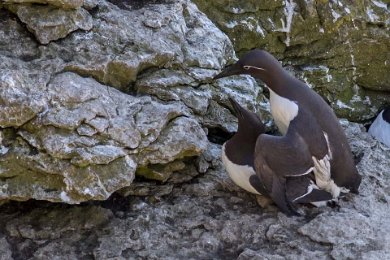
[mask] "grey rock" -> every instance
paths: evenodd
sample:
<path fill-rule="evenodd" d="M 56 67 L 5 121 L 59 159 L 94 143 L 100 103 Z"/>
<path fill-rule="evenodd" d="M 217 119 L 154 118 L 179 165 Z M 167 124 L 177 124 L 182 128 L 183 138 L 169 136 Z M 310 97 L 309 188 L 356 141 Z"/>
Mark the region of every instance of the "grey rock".
<path fill-rule="evenodd" d="M 21 21 L 26 24 L 28 29 L 32 32 L 41 44 L 46 44 L 52 41 L 66 37 L 70 33 L 78 29 L 85 30 L 92 30 L 92 18 L 88 12 L 85 9 L 81 8 L 73 10 L 67 10 L 55 8 L 50 6 L 28 5 L 13 5 L 8 7 L 8 8 L 16 14 Z"/>
<path fill-rule="evenodd" d="M 166 128 L 161 133 L 158 139 L 150 145 L 149 145 L 146 153 L 141 151 L 139 164 L 144 165 L 148 164 L 165 163 L 170 162 L 176 159 L 180 159 L 186 156 L 193 156 L 201 154 L 202 151 L 206 149 L 207 145 L 207 138 L 203 130 L 195 120 L 185 117 L 179 117 L 166 126 Z"/>
<path fill-rule="evenodd" d="M 232 81 L 220 91 L 217 83 L 210 81 L 217 71 L 235 59 L 233 48 L 228 38 L 211 23 L 191 2 L 185 0 L 140 6 L 123 6 L 119 2 L 93 1 L 84 3 L 92 13 L 88 13 L 83 9 L 58 9 L 52 5 L 44 6 L 21 4 L 7 4 L 7 9 L 14 11 L 20 19 L 19 23 L 7 10 L 1 10 L 0 41 L 0 74 L 2 87 L 0 91 L 1 109 L 0 126 L 7 129 L 1 147 L 0 167 L 1 199 L 26 200 L 30 198 L 71 203 L 106 199 L 115 191 L 130 185 L 136 174 L 147 173 L 144 177 L 175 183 L 186 182 L 217 164 L 217 159 L 193 165 L 196 160 L 186 158 L 201 155 L 209 144 L 206 136 L 207 128 L 220 127 L 233 131 L 235 127 L 230 110 L 225 108 L 228 94 L 240 93 L 240 97 L 250 109 L 259 110 L 255 100 L 262 95 L 253 80 L 247 77 L 235 79 L 239 87 Z M 60 30 L 64 38 L 58 41 L 47 38 L 47 45 L 41 45 L 23 28 L 22 22 L 33 28 L 36 37 L 51 37 Z M 57 19 L 54 27 L 46 28 L 52 15 L 64 15 Z M 62 24 L 71 27 L 75 25 L 84 30 L 62 30 Z M 215 111 L 211 117 L 206 113 L 211 110 Z M 214 45 L 205 46 L 206 41 Z M 158 12 L 158 19 L 152 20 Z"/>
<path fill-rule="evenodd" d="M 28 3 L 39 4 L 48 4 L 63 9 L 74 9 L 78 8 L 82 6 L 84 2 L 84 0 L 4 0 L 2 1 L 6 4 L 24 4 Z"/>
<path fill-rule="evenodd" d="M 390 165 L 390 153 L 369 136 L 361 125 L 343 120 L 342 124 L 346 131 L 349 141 L 354 144 L 353 153 L 363 155 L 358 167 L 363 179 L 359 194 L 345 197 L 339 200 L 339 208 L 324 207 L 318 208 L 301 206 L 306 217 L 286 217 L 273 206 L 263 209 L 257 206 L 255 197 L 234 185 L 229 179 L 219 159 L 220 145 L 212 144 L 203 155 L 206 162 L 219 161 L 212 165 L 204 175 L 198 175 L 190 183 L 158 185 L 141 181 L 123 193 L 148 197 L 125 197 L 115 196 L 104 202 L 65 207 L 41 202 L 34 205 L 32 210 L 27 204 L 7 204 L 0 206 L 0 220 L 6 223 L 4 235 L 10 246 L 4 246 L 5 252 L 24 259 L 32 257 L 59 257 L 67 255 L 77 258 L 92 256 L 99 259 L 237 259 L 386 259 L 390 256 L 389 243 L 390 225 L 388 217 L 389 207 L 387 200 L 390 194 L 388 169 Z"/>
<path fill-rule="evenodd" d="M 13 259 L 12 256 L 12 252 L 9 244 L 5 237 L 6 236 L 0 235 L 0 259 L 3 260 Z"/>
<path fill-rule="evenodd" d="M 130 10 L 121 10 L 112 4 L 104 2 L 100 3 L 99 11 L 94 17 L 94 30 L 86 35 L 87 41 L 80 37 L 69 37 L 66 43 L 69 47 L 63 53 L 72 56 L 66 68 L 83 75 L 93 76 L 99 81 L 119 88 L 124 89 L 131 83 L 135 82 L 139 74 L 150 68 L 190 67 L 203 67 L 211 69 L 221 69 L 226 63 L 226 59 L 234 56 L 232 46 L 228 38 L 221 32 L 191 3 L 187 1 L 179 1 L 169 4 L 149 5 L 142 9 Z M 217 42 L 215 51 L 198 44 L 206 41 L 207 36 L 207 41 L 211 40 Z M 162 19 L 162 26 L 152 24 L 158 21 L 150 15 L 158 12 Z M 74 55 L 70 48 L 77 49 L 77 57 L 73 57 Z M 63 46 L 57 46 L 58 51 L 64 50 Z M 199 21 L 195 23 L 189 23 L 189 20 Z M 107 39 L 113 43 L 108 45 Z M 169 25 L 163 26 L 166 22 Z"/>
<path fill-rule="evenodd" d="M 21 198 L 26 197 L 38 198 L 44 194 L 46 200 L 75 203 L 92 198 L 105 199 L 114 191 L 129 185 L 132 181 L 138 163 L 142 165 L 168 163 L 185 157 L 200 155 L 207 145 L 207 137 L 197 121 L 183 116 L 189 115 L 186 106 L 177 102 L 164 105 L 147 97 L 134 98 L 110 87 L 104 86 L 89 78 L 83 78 L 73 73 L 67 72 L 58 75 L 51 80 L 44 95 L 46 102 L 44 111 L 24 125 L 17 133 L 22 139 L 1 150 L 6 154 L 1 162 L 8 167 L 1 176 L 17 176 L 17 178 L 5 179 L 1 197 Z M 17 185 L 21 180 L 35 176 L 38 187 L 27 189 L 28 181 L 22 185 Z M 96 127 L 92 134 L 80 134 L 80 127 L 87 124 Z M 25 164 L 13 164 L 20 158 L 24 158 Z M 22 174 L 26 167 L 32 176 Z M 169 168 L 166 179 L 175 169 Z M 50 189 L 54 190 L 45 195 L 44 189 Z M 45 177 L 42 172 L 52 174 Z M 130 148 L 132 156 L 128 156 Z M 64 178 L 61 182 L 57 178 Z"/>
<path fill-rule="evenodd" d="M 182 170 L 186 167 L 186 165 L 183 161 L 179 160 L 177 160 L 164 164 L 154 164 L 146 166 L 142 166 L 138 167 L 136 174 L 147 179 L 156 180 L 163 182 L 166 182 L 171 177 L 174 172 Z M 182 172 L 179 174 L 183 174 Z"/>
<path fill-rule="evenodd" d="M 138 182 L 134 183 L 130 186 L 122 189 L 118 191 L 119 194 L 126 197 L 127 196 L 131 195 L 132 196 L 155 196 L 159 197 L 171 194 L 171 193 L 173 189 L 173 185 L 171 184 L 157 185 L 156 183 L 150 182 Z"/>
<path fill-rule="evenodd" d="M 350 120 L 363 122 L 374 117 L 382 107 L 389 103 L 389 77 L 386 76 L 389 69 L 389 40 L 390 12 L 388 6 L 388 1 L 376 1 L 366 2 L 361 0 L 353 2 L 346 1 L 328 2 L 304 1 L 300 0 L 294 1 L 281 0 L 275 1 L 262 1 L 254 0 L 233 2 L 225 0 L 210 1 L 200 0 L 194 0 L 201 11 L 205 12 L 216 25 L 229 36 L 233 43 L 236 51 L 241 55 L 251 49 L 256 48 L 265 49 L 277 56 L 284 66 L 289 67 L 292 73 L 307 83 L 328 100 L 339 117 L 346 118 Z"/>
<path fill-rule="evenodd" d="M 358 169 L 363 178 L 359 196 L 351 194 L 338 201 L 340 208 L 324 207 L 320 208 L 300 207 L 307 217 L 286 217 L 272 205 L 266 208 L 258 207 L 255 197 L 236 186 L 227 175 L 220 160 L 221 145 L 209 142 L 218 131 L 233 132 L 237 126 L 227 97 L 231 95 L 250 110 L 259 112 L 271 129 L 268 105 L 256 81 L 246 76 L 210 81 L 222 67 L 235 61 L 233 48 L 228 38 L 220 31 L 190 1 L 146 1 L 142 3 L 98 0 L 85 2 L 84 7 L 91 11 L 92 30 L 67 32 L 63 39 L 41 46 L 7 10 L 0 10 L 0 76 L 0 98 L 1 110 L 9 112 L 0 116 L 0 197 L 3 201 L 37 199 L 22 203 L 12 202 L 0 206 L 0 222 L 6 224 L 0 230 L 1 256 L 18 259 L 60 259 L 66 257 L 74 259 L 238 259 L 315 259 L 348 258 L 355 259 L 390 258 L 388 218 L 390 151 L 366 134 L 363 125 L 342 121 L 354 154 L 359 160 Z M 232 20 L 245 19 L 248 14 L 265 13 L 274 20 L 250 20 L 238 27 L 245 29 L 249 24 L 263 26 L 271 34 L 269 47 L 296 66 L 309 64 L 304 57 L 322 58 L 305 49 L 314 38 L 319 43 L 332 37 L 332 10 L 340 12 L 336 2 L 317 8 L 312 3 L 287 2 L 294 5 L 292 26 L 299 21 L 306 30 L 279 30 L 288 10 L 286 2 L 247 1 L 227 4 L 222 0 L 207 3 L 225 11 Z M 317 76 L 325 85 L 329 76 L 352 75 L 356 66 L 356 78 L 351 81 L 363 85 L 364 56 L 372 50 L 372 46 L 360 55 L 354 39 L 351 44 L 357 62 L 352 68 L 350 54 L 341 43 L 328 55 L 350 58 L 346 60 L 326 59 L 328 67 L 302 68 L 310 82 Z M 372 21 L 371 31 L 387 15 L 379 1 L 368 5 L 378 17 Z M 315 23 L 318 12 L 325 13 L 323 27 L 328 37 L 322 37 Z M 379 68 L 376 83 L 364 82 L 370 88 L 379 88 L 383 79 Z M 367 116 L 366 103 L 362 110 L 359 104 L 351 116 Z M 136 172 L 160 181 L 134 180 Z M 241 29 L 240 38 L 233 39 L 235 43 L 245 40 Z M 249 49 L 257 41 L 251 41 L 242 49 Z M 7 5 L 7 9 L 17 10 L 16 5 Z M 304 34 L 316 31 L 311 39 Z M 346 16 L 337 23 L 349 22 Z M 112 194 L 119 190 L 124 197 Z M 320 50 L 314 41 L 313 48 Z M 42 200 L 66 203 L 49 203 Z"/>
<path fill-rule="evenodd" d="M 87 206 L 85 207 L 76 207 L 69 209 L 68 214 L 64 215 L 61 209 L 48 209 L 41 211 L 36 209 L 31 211 L 28 215 L 15 219 L 11 220 L 6 224 L 5 228 L 10 236 L 19 236 L 23 238 L 46 241 L 44 240 L 58 239 L 66 232 L 73 230 L 90 230 L 100 226 L 108 222 L 113 216 L 112 211 L 99 207 Z M 34 226 L 28 225 L 26 224 L 31 221 L 34 222 Z M 55 228 L 53 230 L 46 229 L 47 227 Z M 45 212 L 47 214 L 41 214 Z M 92 219 L 91 216 L 95 216 Z"/>
<path fill-rule="evenodd" d="M 43 111 L 45 107 L 45 100 L 42 93 L 34 89 L 34 85 L 29 82 L 21 73 L 14 70 L 0 70 L 0 126 L 3 127 L 18 127 L 26 123 L 33 118 L 39 113 Z"/>

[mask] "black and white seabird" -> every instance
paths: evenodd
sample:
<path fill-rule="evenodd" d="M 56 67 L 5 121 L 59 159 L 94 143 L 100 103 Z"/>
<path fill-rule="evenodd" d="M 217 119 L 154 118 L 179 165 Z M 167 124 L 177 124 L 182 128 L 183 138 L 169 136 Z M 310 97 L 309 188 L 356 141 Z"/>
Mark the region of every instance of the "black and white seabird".
<path fill-rule="evenodd" d="M 225 143 L 222 148 L 222 161 L 230 177 L 235 184 L 249 192 L 259 195 L 261 195 L 262 186 L 255 180 L 251 184 L 249 180 L 251 177 L 257 179 L 254 167 L 254 153 L 256 141 L 259 135 L 265 133 L 265 126 L 257 114 L 245 109 L 236 102 L 233 98 L 229 97 L 229 100 L 231 104 L 238 121 L 238 128 L 234 136 Z M 252 187 L 256 185 L 256 188 Z"/>
<path fill-rule="evenodd" d="M 222 148 L 222 161 L 231 179 L 239 186 L 249 192 L 259 195 L 268 195 L 269 193 L 264 187 L 256 173 L 254 167 L 254 159 L 256 142 L 260 135 L 265 134 L 265 127 L 260 118 L 257 114 L 247 110 L 238 104 L 231 96 L 229 100 L 238 119 L 238 129 L 234 136 L 225 143 Z M 291 178 L 286 177 L 286 197 L 292 206 L 297 203 L 310 203 L 332 200 L 332 195 L 325 191 L 320 190 L 314 183 L 314 174 L 300 176 L 295 176 Z M 269 179 L 263 178 L 264 180 L 269 182 Z"/>
<path fill-rule="evenodd" d="M 259 50 L 252 50 L 245 55 L 236 63 L 224 69 L 220 74 L 216 75 L 214 79 L 241 74 L 248 74 L 263 81 L 270 90 L 270 97 L 271 113 L 279 130 L 284 135 L 279 137 L 261 134 L 256 142 L 254 158 L 256 174 L 264 188 L 272 199 L 283 212 L 290 215 L 296 213 L 294 207 L 287 198 L 288 190 L 286 184 L 291 181 L 294 176 L 303 176 L 314 172 L 315 185 L 322 190 L 331 193 L 333 198 L 338 198 L 341 192 L 352 192 L 357 193 L 361 180 L 354 163 L 353 157 L 344 132 L 339 123 L 333 111 L 323 99 L 303 82 L 290 75 L 272 55 L 265 51 Z M 309 184 L 308 190 L 312 189 Z"/>
<path fill-rule="evenodd" d="M 390 148 L 390 107 L 387 107 L 379 113 L 379 114 L 370 127 L 368 131 L 368 133 L 379 141 L 386 145 Z"/>

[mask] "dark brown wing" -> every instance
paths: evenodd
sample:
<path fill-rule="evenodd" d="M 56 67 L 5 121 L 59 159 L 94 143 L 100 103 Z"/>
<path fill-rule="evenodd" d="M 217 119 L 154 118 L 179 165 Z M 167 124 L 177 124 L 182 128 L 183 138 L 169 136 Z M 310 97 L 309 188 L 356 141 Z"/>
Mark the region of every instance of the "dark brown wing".
<path fill-rule="evenodd" d="M 282 212 L 283 212 L 287 215 L 293 215 L 297 213 L 290 199 L 287 198 L 286 185 L 286 178 L 289 176 L 299 176 L 310 171 L 313 165 L 313 163 L 309 152 L 307 146 L 302 138 L 297 134 L 285 136 L 272 136 L 263 134 L 258 139 L 256 143 L 255 154 L 255 167 L 256 173 L 268 194 Z"/>
<path fill-rule="evenodd" d="M 290 186 L 287 181 L 288 178 L 308 178 L 307 175 L 310 174 L 314 166 L 312 156 L 322 159 L 328 152 L 326 140 L 323 133 L 316 120 L 309 115 L 308 116 L 304 113 L 300 113 L 290 124 L 289 128 L 285 136 L 274 136 L 263 134 L 257 139 L 255 150 L 255 167 L 256 173 L 268 194 L 281 210 L 288 215 L 296 214 L 296 210 L 294 209 L 293 200 L 299 196 L 294 194 L 306 194 L 308 186 L 302 185 Z M 304 182 L 309 180 L 302 179 Z M 307 126 L 303 125 L 305 122 Z"/>
<path fill-rule="evenodd" d="M 333 198 L 331 194 L 323 190 L 320 190 L 314 183 L 310 176 L 305 175 L 300 177 L 290 177 L 286 179 L 286 194 L 287 200 L 296 203 L 306 203 L 332 200 Z"/>

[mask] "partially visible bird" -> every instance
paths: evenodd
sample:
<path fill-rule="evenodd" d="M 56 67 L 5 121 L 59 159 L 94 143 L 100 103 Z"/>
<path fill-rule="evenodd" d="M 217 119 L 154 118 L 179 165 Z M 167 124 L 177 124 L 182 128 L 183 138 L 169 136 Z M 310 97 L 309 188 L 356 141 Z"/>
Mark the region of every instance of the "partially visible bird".
<path fill-rule="evenodd" d="M 368 131 L 368 133 L 381 142 L 389 147 L 390 147 L 390 107 L 387 107 L 379 113 L 379 114 L 370 127 Z"/>

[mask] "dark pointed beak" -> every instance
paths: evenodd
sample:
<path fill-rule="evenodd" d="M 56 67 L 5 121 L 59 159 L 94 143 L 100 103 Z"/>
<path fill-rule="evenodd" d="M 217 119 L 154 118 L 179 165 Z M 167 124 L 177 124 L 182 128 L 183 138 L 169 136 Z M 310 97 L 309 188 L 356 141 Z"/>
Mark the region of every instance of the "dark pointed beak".
<path fill-rule="evenodd" d="M 228 99 L 230 102 L 232 106 L 235 113 L 236 117 L 240 117 L 239 116 L 243 117 L 242 114 L 242 107 L 237 103 L 239 102 L 235 101 L 229 94 Z"/>
<path fill-rule="evenodd" d="M 214 80 L 219 79 L 225 77 L 236 75 L 243 74 L 243 72 L 241 66 L 236 63 L 234 64 L 229 66 L 223 69 L 220 73 L 213 77 Z"/>

